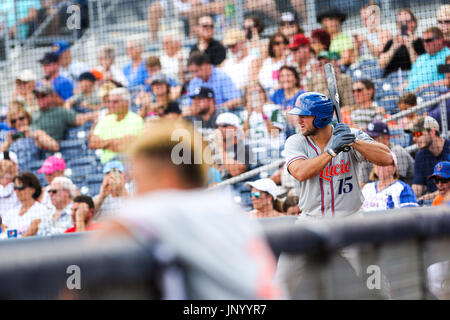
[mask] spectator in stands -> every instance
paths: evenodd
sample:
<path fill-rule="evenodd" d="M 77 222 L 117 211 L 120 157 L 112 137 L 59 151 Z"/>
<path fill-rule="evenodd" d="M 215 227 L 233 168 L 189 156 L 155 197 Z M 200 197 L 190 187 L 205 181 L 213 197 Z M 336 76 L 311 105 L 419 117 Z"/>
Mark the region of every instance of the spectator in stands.
<path fill-rule="evenodd" d="M 305 92 L 301 88 L 300 77 L 297 71 L 294 67 L 284 65 L 280 68 L 279 77 L 280 89 L 276 90 L 270 98 L 272 102 L 280 106 L 285 110 L 289 110 L 293 107 L 298 96 Z"/>
<path fill-rule="evenodd" d="M 244 140 L 242 134 L 241 121 L 236 115 L 228 112 L 220 114 L 217 118 L 216 123 L 218 129 L 215 134 L 214 147 L 216 152 L 220 159 L 220 170 L 222 172 L 222 179 L 227 179 L 243 173 L 249 170 L 254 161 L 253 159 L 253 155 L 248 144 Z"/>
<path fill-rule="evenodd" d="M 0 153 L 9 150 L 14 152 L 17 154 L 19 161 L 19 167 L 23 169 L 28 168 L 28 165 L 33 161 L 39 159 L 39 149 L 47 151 L 48 150 L 54 152 L 59 151 L 59 143 L 42 130 L 34 130 L 30 128 L 32 121 L 31 115 L 26 111 L 24 105 L 18 101 L 12 101 L 9 106 L 7 117 L 8 124 L 15 130 L 8 132 L 7 138 L 0 147 Z"/>
<path fill-rule="evenodd" d="M 243 124 L 243 130 L 252 140 L 265 139 L 269 139 L 270 137 L 279 136 L 284 143 L 285 137 L 284 128 L 286 123 L 280 107 L 269 102 L 267 94 L 261 84 L 257 83 L 250 83 L 246 88 L 244 94 L 244 103 L 246 107 L 246 111 L 244 115 L 245 120 Z M 277 129 L 281 129 L 283 131 L 279 134 Z"/>
<path fill-rule="evenodd" d="M 442 31 L 436 27 L 427 28 L 423 33 L 423 40 L 426 53 L 419 56 L 412 66 L 408 79 L 407 85 L 405 91 L 411 91 L 420 90 L 421 86 L 425 84 L 430 84 L 436 81 L 442 80 L 445 78 L 445 74 L 440 74 L 437 69 L 439 64 L 444 64 L 447 56 L 450 55 L 450 49 L 444 45 L 444 40 Z"/>
<path fill-rule="evenodd" d="M 290 44 L 292 44 L 294 40 L 294 36 L 298 34 L 303 34 L 304 32 L 295 16 L 292 12 L 284 12 L 281 16 L 279 24 L 279 28 L 278 32 L 282 33 L 289 41 Z"/>
<path fill-rule="evenodd" d="M 180 18 L 184 23 L 185 35 L 191 37 L 192 29 L 194 30 L 198 17 L 207 14 L 216 15 L 223 14 L 224 10 L 224 4 L 222 1 L 208 0 L 178 0 L 173 3 L 174 7 L 174 15 Z M 168 4 L 166 1 L 155 1 L 148 7 L 148 13 L 149 33 L 151 37 L 151 41 L 154 42 L 158 41 L 158 32 L 160 24 L 160 19 L 165 16 Z"/>
<path fill-rule="evenodd" d="M 66 177 L 57 177 L 52 180 L 48 190 L 53 207 L 49 214 L 41 223 L 39 228 L 38 235 L 46 236 L 64 233 L 68 228 L 73 228 L 72 213 L 72 209 L 73 199 L 75 196 L 76 187 L 70 179 Z"/>
<path fill-rule="evenodd" d="M 329 51 L 331 40 L 330 34 L 324 29 L 313 29 L 311 33 L 311 48 L 315 55 L 317 56 L 320 52 L 325 51 Z"/>
<path fill-rule="evenodd" d="M 154 117 L 164 117 L 177 118 L 182 114 L 177 101 L 171 99 L 169 82 L 164 74 L 157 74 L 152 76 L 151 89 L 151 93 L 143 92 L 139 94 L 135 101 L 136 104 L 141 106 L 138 113 L 143 119 L 150 119 Z"/>
<path fill-rule="evenodd" d="M 80 109 L 89 110 L 98 110 L 101 106 L 101 100 L 98 94 L 96 86 L 97 78 L 90 72 L 83 72 L 78 78 L 77 87 L 75 90 L 75 95 L 65 101 L 64 107 L 70 110 L 71 108 L 76 107 Z"/>
<path fill-rule="evenodd" d="M 214 129 L 217 128 L 216 121 L 217 118 L 220 113 L 217 109 L 215 104 L 214 93 L 210 88 L 204 87 L 200 87 L 195 89 L 191 96 L 192 102 L 191 106 L 184 109 L 183 114 L 184 118 L 193 122 L 200 121 L 202 128 L 206 129 L 210 128 Z"/>
<path fill-rule="evenodd" d="M 312 76 L 307 83 L 305 87 L 306 91 L 320 92 L 329 96 L 329 92 L 324 71 L 324 65 L 328 63 L 332 63 L 334 67 L 340 99 L 341 108 L 345 109 L 355 104 L 354 97 L 352 91 L 353 82 L 350 76 L 341 72 L 338 64 L 340 57 L 337 52 L 322 51 L 317 55 L 318 63 L 312 70 Z"/>
<path fill-rule="evenodd" d="M 270 37 L 268 49 L 268 55 L 269 57 L 264 60 L 261 68 L 256 71 L 251 70 L 250 75 L 250 81 L 259 81 L 267 91 L 271 94 L 274 90 L 278 89 L 279 85 L 278 79 L 279 77 L 279 70 L 282 66 L 286 64 L 288 55 L 287 46 L 289 43 L 288 39 L 281 33 L 276 33 Z M 257 79 L 252 78 L 252 75 L 258 75 Z"/>
<path fill-rule="evenodd" d="M 25 69 L 16 77 L 15 81 L 16 87 L 13 93 L 13 100 L 19 101 L 23 103 L 27 111 L 31 114 L 38 109 L 36 98 L 33 92 L 36 86 L 37 78 L 33 71 L 29 69 Z"/>
<path fill-rule="evenodd" d="M 436 16 L 438 23 L 439 27 L 441 30 L 444 36 L 444 44 L 445 46 L 450 48 L 450 4 L 445 4 L 440 7 L 437 12 Z"/>
<path fill-rule="evenodd" d="M 66 166 L 66 164 L 63 158 L 56 156 L 50 156 L 44 161 L 41 167 L 37 172 L 39 174 L 44 174 L 46 180 L 48 184 L 43 190 L 39 199 L 41 203 L 50 209 L 53 209 L 53 205 L 51 199 L 49 191 L 50 190 L 50 186 L 54 179 L 58 177 L 64 177 Z M 78 194 L 78 190 L 76 188 L 76 195 Z"/>
<path fill-rule="evenodd" d="M 179 32 L 175 31 L 169 31 L 163 36 L 162 40 L 162 44 L 163 52 L 160 56 L 160 61 L 165 74 L 169 77 L 175 80 L 176 84 L 184 84 L 185 80 L 185 66 L 187 62 L 188 53 L 182 45 L 183 37 Z"/>
<path fill-rule="evenodd" d="M 274 181 L 267 178 L 266 178 L 247 183 L 247 184 L 251 189 L 251 195 L 253 210 L 249 212 L 251 216 L 255 218 L 267 218 L 272 217 L 283 216 L 282 211 L 283 206 L 281 201 L 277 197 L 277 187 Z"/>
<path fill-rule="evenodd" d="M 366 79 L 362 79 L 353 83 L 353 92 L 356 104 L 356 106 L 351 109 L 351 120 L 353 124 L 365 130 L 368 124 L 374 120 L 382 120 L 386 113 L 384 108 L 376 105 L 374 101 L 375 91 L 375 87 L 372 81 Z"/>
<path fill-rule="evenodd" d="M 89 231 L 96 230 L 100 228 L 100 224 L 93 222 L 93 215 L 95 210 L 94 203 L 91 197 L 84 195 L 74 197 L 72 205 L 72 219 L 73 227 L 66 230 L 65 233 L 71 233 Z"/>
<path fill-rule="evenodd" d="M 126 43 L 126 48 L 127 54 L 131 61 L 123 67 L 123 73 L 127 80 L 129 89 L 134 90 L 143 86 L 145 86 L 145 82 L 149 75 L 147 70 L 145 60 L 141 57 L 144 49 L 144 42 L 142 38 L 138 35 L 133 35 L 135 36 L 128 37 Z"/>
<path fill-rule="evenodd" d="M 98 65 L 95 69 L 102 73 L 103 79 L 102 77 L 102 82 L 114 81 L 121 84 L 123 86 L 128 87 L 128 81 L 121 69 L 117 67 L 114 62 L 115 58 L 115 50 L 113 46 L 103 46 L 99 49 L 97 57 L 98 61 Z"/>
<path fill-rule="evenodd" d="M 252 62 L 255 58 L 255 56 L 249 54 L 246 44 L 246 40 L 244 31 L 232 28 L 228 30 L 225 35 L 225 39 L 223 41 L 224 46 L 228 47 L 228 58 L 222 63 L 222 69 L 232 80 L 236 88 L 242 91 L 249 81 L 249 73 Z"/>
<path fill-rule="evenodd" d="M 416 18 L 410 9 L 406 8 L 400 10 L 397 15 L 397 20 L 398 34 L 392 39 L 387 42 L 378 60 L 380 68 L 384 70 L 383 78 L 387 76 L 391 73 L 398 71 L 399 67 L 402 70 L 410 70 L 412 65 L 416 60 L 418 56 L 425 53 L 425 49 L 422 39 L 418 37 L 415 34 L 418 22 Z"/>
<path fill-rule="evenodd" d="M 415 160 L 415 164 L 414 181 L 412 187 L 418 199 L 418 200 L 429 201 L 435 198 L 438 194 L 437 188 L 433 180 L 426 179 L 433 173 L 433 169 L 436 164 L 441 161 L 450 161 L 450 142 L 446 139 L 440 137 L 440 127 L 436 120 L 432 117 L 426 116 L 418 121 L 409 132 L 413 134 L 415 143 L 417 143 L 419 150 L 416 155 Z"/>
<path fill-rule="evenodd" d="M 208 15 L 204 15 L 200 17 L 199 16 L 197 28 L 196 26 L 198 40 L 197 44 L 194 46 L 190 52 L 190 57 L 195 53 L 199 53 L 206 54 L 209 58 L 210 63 L 215 66 L 219 66 L 226 58 L 226 48 L 217 40 L 213 39 L 214 31 L 214 21 L 212 17 Z"/>
<path fill-rule="evenodd" d="M 189 96 L 193 95 L 193 91 L 197 88 L 202 87 L 207 87 L 213 90 L 214 93 L 215 103 L 217 107 L 223 110 L 234 109 L 242 104 L 241 94 L 234 84 L 231 78 L 226 73 L 219 69 L 214 67 L 211 63 L 208 56 L 204 54 L 198 53 L 191 55 L 188 61 L 188 67 L 191 74 L 196 75 L 189 83 L 187 90 Z"/>
<path fill-rule="evenodd" d="M 434 169 L 433 174 L 428 179 L 433 179 L 437 187 L 439 193 L 434 199 L 431 206 L 437 206 L 443 204 L 445 200 L 446 196 L 450 190 L 450 161 L 442 161 L 437 163 Z"/>
<path fill-rule="evenodd" d="M 39 107 L 39 111 L 34 113 L 32 117 L 34 122 L 31 125 L 31 129 L 37 130 L 41 130 L 57 141 L 59 141 L 63 139 L 67 129 L 74 126 L 79 126 L 89 121 L 95 121 L 98 116 L 98 112 L 93 112 L 80 114 L 76 114 L 74 111 L 65 109 L 58 105 L 60 100 L 52 86 L 44 84 L 36 88 L 35 91 Z"/>
<path fill-rule="evenodd" d="M 362 189 L 362 193 L 364 197 L 364 201 L 361 208 L 364 211 L 385 210 L 409 207 L 418 207 L 417 199 L 410 185 L 400 180 L 397 165 L 398 162 L 396 158 L 395 154 L 391 154 L 394 160 L 392 165 L 388 166 L 381 166 L 375 165 L 371 174 L 372 178 L 376 182 L 371 182 L 365 185 Z"/>
<path fill-rule="evenodd" d="M 82 73 L 89 71 L 88 66 L 84 63 L 80 61 L 72 59 L 72 57 L 69 43 L 65 41 L 55 41 L 52 46 L 53 46 L 53 51 L 58 55 L 59 59 L 59 71 L 62 76 L 70 80 L 75 87 L 77 80 Z"/>
<path fill-rule="evenodd" d="M 3 217 L 5 212 L 14 208 L 21 205 L 14 191 L 14 187 L 13 178 L 18 172 L 18 161 L 17 156 L 12 152 L 5 152 L 1 153 L 0 160 L 0 217 Z"/>
<path fill-rule="evenodd" d="M 180 97 L 183 89 L 181 85 L 177 84 L 175 80 L 167 76 L 165 72 L 163 72 L 162 66 L 160 60 L 157 56 L 151 56 L 146 59 L 146 67 L 148 72 L 151 76 L 144 82 L 146 82 L 145 91 L 149 92 L 152 90 L 151 85 L 155 76 L 159 78 L 160 76 L 164 77 L 169 86 L 169 95 L 172 100 L 178 100 Z"/>
<path fill-rule="evenodd" d="M 193 127 L 184 121 L 155 120 L 144 134 L 134 143 L 131 151 L 132 157 L 132 177 L 135 182 L 137 194 L 120 208 L 120 214 L 104 224 L 99 236 L 93 235 L 99 242 L 108 237 L 120 237 L 125 235 L 150 241 L 154 236 L 164 243 L 170 244 L 175 254 L 187 268 L 185 275 L 192 288 L 190 297 L 196 299 L 258 299 L 283 298 L 273 281 L 275 265 L 269 249 L 256 232 L 256 226 L 233 202 L 232 198 L 224 190 L 212 191 L 202 191 L 208 180 L 208 149 L 201 136 Z M 186 131 L 183 156 L 189 154 L 187 162 L 177 166 L 173 161 L 173 151 L 181 142 L 177 139 L 172 139 L 175 130 Z M 197 165 L 192 159 L 197 154 L 203 156 Z M 249 244 L 253 248 L 252 252 L 247 252 Z M 209 276 L 204 277 L 204 269 Z M 233 241 L 228 240 L 232 234 Z M 249 277 L 241 277 L 244 273 Z"/>
<path fill-rule="evenodd" d="M 347 16 L 337 8 L 332 8 L 330 9 L 318 14 L 317 18 L 317 22 L 321 24 L 324 29 L 330 34 L 331 40 L 330 44 L 329 51 L 337 52 L 341 55 L 340 65 L 345 67 L 349 67 L 355 60 L 355 48 L 351 37 L 341 31 L 343 22 L 347 19 Z"/>
<path fill-rule="evenodd" d="M 136 138 L 141 132 L 144 126 L 144 121 L 140 116 L 129 110 L 131 99 L 130 93 L 124 88 L 115 88 L 110 92 L 109 96 L 110 112 L 113 113 L 107 115 L 98 122 L 92 134 L 89 138 L 89 148 L 94 149 L 104 149 L 100 159 L 102 163 L 106 163 L 116 157 L 119 153 L 124 151 L 132 140 Z"/>
<path fill-rule="evenodd" d="M 299 74 L 301 87 L 305 87 L 308 81 L 312 79 L 314 66 L 316 66 L 318 63 L 317 59 L 313 56 L 311 48 L 311 43 L 310 39 L 303 34 L 298 34 L 294 36 L 294 40 L 289 44 L 289 48 L 292 54 L 292 60 L 291 64 L 296 68 Z"/>
<path fill-rule="evenodd" d="M 405 111 L 417 105 L 417 100 L 416 96 L 412 93 L 405 93 L 399 98 L 398 102 L 398 106 L 400 111 Z M 418 122 L 419 117 L 416 111 L 406 116 L 397 120 L 396 125 L 398 127 L 405 130 L 409 130 L 412 129 L 413 125 Z"/>
<path fill-rule="evenodd" d="M 20 204 L 13 208 L 2 214 L 2 230 L 16 230 L 18 237 L 23 237 L 34 236 L 38 231 L 40 223 L 49 213 L 48 209 L 37 200 L 41 193 L 41 186 L 36 176 L 29 172 L 22 172 L 13 178 L 15 192 Z"/>
<path fill-rule="evenodd" d="M 367 126 L 366 133 L 376 141 L 386 145 L 396 157 L 397 161 L 397 168 L 399 179 L 408 184 L 413 184 L 414 168 L 414 160 L 408 152 L 400 145 L 390 143 L 390 131 L 387 125 L 381 121 L 373 121 Z M 358 177 L 361 184 L 365 184 L 369 181 L 371 172 L 373 168 L 373 164 L 366 161 L 360 164 Z"/>
<path fill-rule="evenodd" d="M 268 50 L 268 39 L 262 39 L 261 35 L 265 28 L 264 23 L 259 17 L 251 15 L 245 18 L 243 24 L 243 29 L 245 33 L 247 50 L 248 50 L 249 54 L 253 56 L 258 59 L 263 60 L 267 58 Z"/>
<path fill-rule="evenodd" d="M 106 115 L 111 113 L 110 110 L 109 97 L 109 93 L 114 89 L 118 87 L 116 84 L 111 81 L 110 81 L 103 83 L 100 87 L 98 93 L 98 95 L 102 102 L 102 108 L 99 115 L 98 120 L 102 119 Z M 96 122 L 91 128 L 92 131 L 95 128 Z"/>
<path fill-rule="evenodd" d="M 284 201 L 283 204 L 283 211 L 285 215 L 290 216 L 297 216 L 301 214 L 301 210 L 298 206 L 299 201 L 299 197 L 297 196 L 287 196 Z"/>
<path fill-rule="evenodd" d="M 37 88 L 44 84 L 51 85 L 54 89 L 60 98 L 65 101 L 73 95 L 73 85 L 69 79 L 59 74 L 59 56 L 54 52 L 49 52 L 44 55 L 44 57 L 39 61 L 43 68 L 44 74 L 44 78 L 37 82 L 36 87 Z"/>
<path fill-rule="evenodd" d="M 381 21 L 381 11 L 376 2 L 372 1 L 360 10 L 361 19 L 365 29 L 361 34 L 355 34 L 354 37 L 356 49 L 360 59 L 365 59 L 370 60 L 379 58 L 387 42 L 392 39 L 392 34 L 387 30 L 381 27 L 380 23 Z"/>
<path fill-rule="evenodd" d="M 3 1 L 0 5 L 0 10 L 7 15 L 6 19 L 9 35 L 12 38 L 20 40 L 23 40 L 29 36 L 30 26 L 34 24 L 37 20 L 37 13 L 41 6 L 39 0 L 30 0 L 28 1 Z"/>
<path fill-rule="evenodd" d="M 95 212 L 95 216 L 94 220 L 102 219 L 110 216 L 117 212 L 121 205 L 124 197 L 128 196 L 128 192 L 126 188 L 126 179 L 124 171 L 124 167 L 122 163 L 118 161 L 110 161 L 104 166 L 103 171 L 104 176 L 100 192 L 97 196 L 94 197 Z"/>

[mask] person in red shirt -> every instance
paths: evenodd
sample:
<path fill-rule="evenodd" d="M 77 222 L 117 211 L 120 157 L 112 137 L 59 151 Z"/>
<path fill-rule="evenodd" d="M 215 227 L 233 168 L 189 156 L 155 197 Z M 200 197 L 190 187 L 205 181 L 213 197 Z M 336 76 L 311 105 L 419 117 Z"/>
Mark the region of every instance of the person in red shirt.
<path fill-rule="evenodd" d="M 436 186 L 437 186 L 439 193 L 433 201 L 431 206 L 437 206 L 443 204 L 446 197 L 450 190 L 450 161 L 442 161 L 438 163 L 434 166 L 434 171 L 430 178 L 434 178 Z"/>
<path fill-rule="evenodd" d="M 95 208 L 94 203 L 91 197 L 83 195 L 81 195 L 74 198 L 72 206 L 72 219 L 74 227 L 67 229 L 64 233 L 69 233 L 89 231 L 95 230 L 99 228 L 100 224 L 93 222 L 93 215 Z"/>

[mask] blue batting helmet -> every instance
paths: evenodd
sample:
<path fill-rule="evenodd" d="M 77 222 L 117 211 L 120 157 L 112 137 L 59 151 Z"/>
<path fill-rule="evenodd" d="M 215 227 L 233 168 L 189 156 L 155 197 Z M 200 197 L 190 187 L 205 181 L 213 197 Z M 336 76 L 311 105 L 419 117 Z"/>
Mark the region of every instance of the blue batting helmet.
<path fill-rule="evenodd" d="M 334 106 L 332 100 L 327 96 L 321 93 L 315 92 L 307 92 L 300 95 L 297 99 L 294 108 L 287 114 L 298 115 L 311 116 L 315 116 L 313 123 L 315 127 L 320 129 L 325 127 L 331 122 L 333 115 L 334 110 Z"/>

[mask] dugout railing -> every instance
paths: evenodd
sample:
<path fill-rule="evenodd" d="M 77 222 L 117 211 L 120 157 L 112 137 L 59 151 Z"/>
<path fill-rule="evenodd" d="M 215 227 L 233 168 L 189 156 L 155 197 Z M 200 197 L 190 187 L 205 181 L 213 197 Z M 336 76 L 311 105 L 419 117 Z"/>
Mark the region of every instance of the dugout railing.
<path fill-rule="evenodd" d="M 371 213 L 370 215 L 318 220 L 314 222 L 294 219 L 262 219 L 260 221 L 268 242 L 277 258 L 280 254 L 300 255 L 306 261 L 303 280 L 290 297 L 292 299 L 436 299 L 437 298 L 450 298 L 450 273 L 448 268 L 432 268 L 450 260 L 450 209 L 447 207 L 390 210 L 389 212 Z M 172 278 L 169 281 L 161 281 L 166 268 L 180 265 L 174 256 L 172 263 L 167 262 L 167 255 L 158 254 L 157 243 L 150 240 L 148 243 L 115 239 L 93 241 L 84 234 L 0 241 L 0 299 L 105 299 L 105 298 L 119 298 L 119 299 L 189 299 L 189 292 L 182 293 L 184 281 L 179 281 L 175 286 Z M 71 273 L 67 271 L 69 266 L 78 266 L 81 271 L 81 290 L 68 289 Z M 340 254 L 342 249 L 349 250 L 350 247 L 358 267 L 356 272 Z M 165 264 L 161 262 L 161 256 L 166 256 Z"/>

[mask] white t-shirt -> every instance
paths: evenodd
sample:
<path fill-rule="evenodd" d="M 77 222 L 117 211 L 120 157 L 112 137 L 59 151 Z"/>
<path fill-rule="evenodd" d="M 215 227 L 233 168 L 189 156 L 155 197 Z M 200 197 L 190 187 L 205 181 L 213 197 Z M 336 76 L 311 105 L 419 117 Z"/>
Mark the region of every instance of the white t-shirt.
<path fill-rule="evenodd" d="M 30 226 L 31 222 L 37 219 L 43 220 L 47 218 L 50 213 L 47 207 L 36 201 L 30 209 L 23 215 L 19 216 L 21 205 L 20 205 L 13 209 L 8 211 L 3 217 L 3 224 L 7 225 L 9 230 L 17 230 L 18 238 L 27 231 Z"/>
<path fill-rule="evenodd" d="M 86 72 L 90 71 L 89 70 L 88 66 L 84 63 L 79 61 L 73 60 L 70 65 L 66 68 L 60 66 L 60 75 L 67 78 L 73 82 L 74 84 L 78 82 L 78 78 L 82 73 Z"/>
<path fill-rule="evenodd" d="M 121 69 L 114 65 L 113 64 L 110 68 L 110 70 L 113 80 L 118 82 L 122 84 L 123 86 L 127 87 L 128 85 L 128 81 L 124 74 L 123 75 L 122 69 Z M 95 69 L 103 73 L 105 72 L 105 70 L 102 66 L 98 65 Z"/>
<path fill-rule="evenodd" d="M 381 191 L 377 191 L 377 182 L 368 183 L 363 187 L 362 192 L 365 199 L 362 205 L 362 210 L 365 211 L 384 210 L 396 208 L 413 207 L 418 206 L 416 197 L 411 187 L 407 184 L 400 180 L 398 180 Z M 388 207 L 388 202 L 391 207 Z"/>
<path fill-rule="evenodd" d="M 283 66 L 284 62 L 283 60 L 277 61 L 279 62 L 274 62 L 272 58 L 268 58 L 264 60 L 263 65 L 260 70 L 258 77 L 259 82 L 260 82 L 266 91 L 271 92 L 278 88 L 279 69 Z"/>
<path fill-rule="evenodd" d="M 163 72 L 167 77 L 173 79 L 178 83 L 182 82 L 180 80 L 179 74 L 180 76 L 179 70 L 184 66 L 180 66 L 179 61 L 176 55 L 172 57 L 170 57 L 166 54 L 164 52 L 164 54 L 160 56 L 160 60 Z M 183 58 L 184 63 L 187 59 L 188 55 L 188 53 L 186 49 L 181 49 L 181 53 Z"/>
<path fill-rule="evenodd" d="M 230 193 L 222 189 L 213 191 L 199 190 L 186 191 L 172 190 L 154 192 L 125 201 L 116 220 L 129 229 L 137 238 L 148 239 L 156 236 L 159 240 L 168 245 L 186 267 L 189 298 L 196 299 L 277 299 L 283 298 L 281 287 L 274 283 L 275 263 L 273 256 L 264 239 L 257 221 L 251 219 L 235 204 Z"/>
<path fill-rule="evenodd" d="M 256 57 L 252 55 L 248 55 L 239 62 L 232 58 L 231 57 L 225 60 L 222 70 L 230 77 L 237 88 L 241 90 L 247 85 L 248 85 L 249 73 L 250 66 L 252 62 Z"/>

